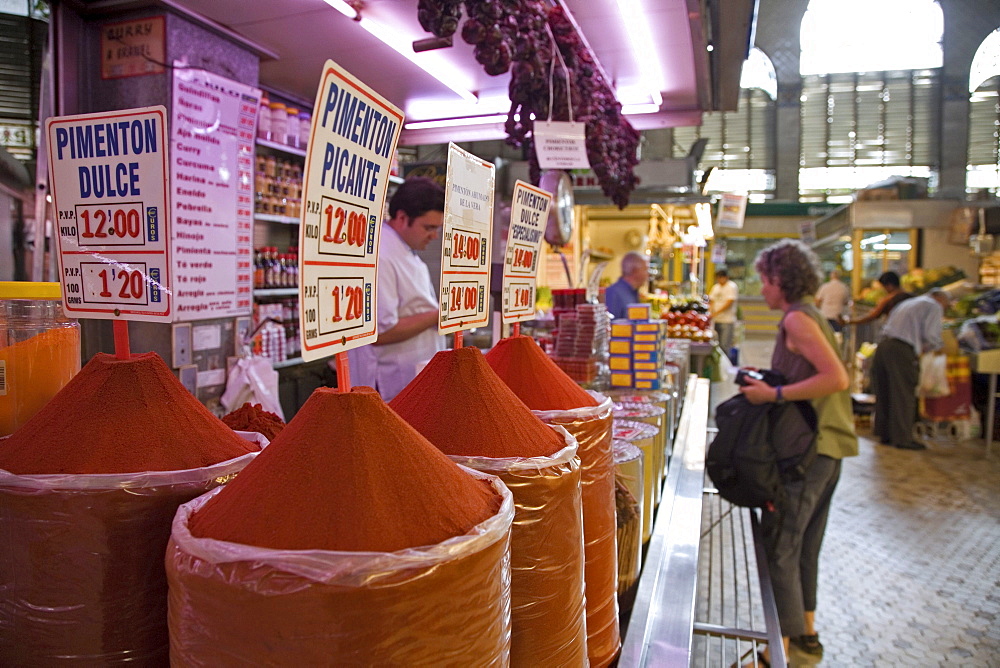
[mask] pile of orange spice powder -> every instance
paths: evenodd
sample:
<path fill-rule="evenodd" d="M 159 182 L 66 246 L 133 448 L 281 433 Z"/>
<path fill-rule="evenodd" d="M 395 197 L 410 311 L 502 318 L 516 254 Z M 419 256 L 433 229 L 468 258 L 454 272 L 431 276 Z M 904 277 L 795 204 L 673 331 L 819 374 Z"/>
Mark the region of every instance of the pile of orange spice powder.
<path fill-rule="evenodd" d="M 545 411 L 544 422 L 563 426 L 577 439 L 582 468 L 582 497 L 584 528 L 588 655 L 592 666 L 606 666 L 612 662 L 620 649 L 620 637 L 617 606 L 617 563 L 614 466 L 613 462 L 611 401 L 606 401 L 608 408 L 584 390 L 550 359 L 531 337 L 517 336 L 500 340 L 486 356 L 487 363 L 532 411 Z"/>
<path fill-rule="evenodd" d="M 126 361 L 109 354 L 98 353 L 55 397 L 0 445 L 0 468 L 18 475 L 58 474 L 116 474 L 149 471 L 189 470 L 217 464 L 258 450 L 257 446 L 241 438 L 214 416 L 180 383 L 166 364 L 156 353 L 134 354 Z"/>
<path fill-rule="evenodd" d="M 222 422 L 235 431 L 258 432 L 271 441 L 281 432 L 285 425 L 284 421 L 274 413 L 264 410 L 261 404 L 251 404 L 247 402 L 237 409 L 222 417 Z"/>
<path fill-rule="evenodd" d="M 531 410 L 569 410 L 586 406 L 597 406 L 598 402 L 552 361 L 530 336 L 515 336 L 502 339 L 485 355 L 490 366 L 505 383 Z"/>
<path fill-rule="evenodd" d="M 513 493 L 515 512 L 511 538 L 511 665 L 585 665 L 587 654 L 584 610 L 582 521 L 580 494 L 580 470 L 577 460 L 551 457 L 567 447 L 566 438 L 541 422 L 492 370 L 477 347 L 468 347 L 436 353 L 419 375 L 388 404 L 443 452 L 486 473 L 497 475 Z M 521 465 L 510 462 L 521 458 Z"/>
<path fill-rule="evenodd" d="M 316 390 L 279 435 L 240 475 L 209 499 L 194 501 L 182 537 L 176 530 L 166 555 L 170 592 L 171 660 L 181 665 L 215 665 L 223 656 L 230 664 L 259 665 L 273 662 L 276 656 L 287 665 L 505 665 L 509 647 L 509 510 L 502 505 L 501 491 L 490 482 L 460 468 L 391 410 L 372 388 L 358 387 L 344 394 L 324 387 Z"/>
<path fill-rule="evenodd" d="M 346 394 L 325 387 L 316 390 L 274 441 L 223 490 L 192 516 L 189 527 L 193 536 L 274 549 L 388 552 L 435 543 L 464 534 L 496 512 L 500 502 L 487 483 L 471 478 L 388 408 L 373 389 L 358 387 Z"/>
<path fill-rule="evenodd" d="M 161 357 L 149 352 L 125 360 L 99 353 L 23 426 L 0 443 L 0 468 L 14 475 L 0 475 L 0 533 L 6 537 L 0 556 L 0 666 L 58 663 L 70 659 L 96 665 L 126 661 L 144 665 L 164 665 L 168 662 L 167 583 L 163 559 L 177 507 L 222 483 L 222 478 L 239 470 L 240 458 L 260 448 L 236 435 L 181 386 Z"/>

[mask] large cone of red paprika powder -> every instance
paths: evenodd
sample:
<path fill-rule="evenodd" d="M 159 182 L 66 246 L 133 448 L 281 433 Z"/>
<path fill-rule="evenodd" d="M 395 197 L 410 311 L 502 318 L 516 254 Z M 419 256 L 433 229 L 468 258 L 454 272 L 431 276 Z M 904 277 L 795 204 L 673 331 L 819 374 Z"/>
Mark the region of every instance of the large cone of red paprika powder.
<path fill-rule="evenodd" d="M 620 648 L 617 602 L 617 561 L 614 469 L 612 445 L 612 401 L 600 395 L 593 396 L 581 388 L 547 356 L 531 337 L 517 336 L 500 340 L 486 356 L 486 360 L 496 373 L 543 422 L 564 427 L 578 441 L 582 470 L 582 498 L 585 546 L 586 608 L 589 658 L 592 666 L 605 666 L 613 661 Z"/>
<path fill-rule="evenodd" d="M 562 428 L 545 426 L 490 368 L 478 348 L 469 347 L 437 353 L 414 380 L 388 405 L 458 464 L 499 477 L 513 493 L 515 513 L 511 539 L 511 609 L 512 623 L 511 666 L 584 666 L 587 660 L 583 572 L 584 564 L 579 462 L 575 440 Z"/>
<path fill-rule="evenodd" d="M 273 665 L 507 665 L 510 639 L 509 538 L 513 509 L 510 493 L 498 479 L 460 468 L 393 412 L 371 388 L 357 388 L 346 394 L 323 388 L 316 391 L 274 441 L 231 485 L 182 506 L 176 515 L 167 555 L 171 662 L 184 666 Z"/>
<path fill-rule="evenodd" d="M 259 448 L 238 437 L 189 393 L 157 354 L 147 353 L 124 360 L 98 353 L 53 399 L 12 435 L 0 442 L 0 666 L 46 665 L 71 661 L 89 665 L 166 665 L 168 658 L 167 583 L 162 560 L 177 506 L 214 488 L 243 468 Z"/>

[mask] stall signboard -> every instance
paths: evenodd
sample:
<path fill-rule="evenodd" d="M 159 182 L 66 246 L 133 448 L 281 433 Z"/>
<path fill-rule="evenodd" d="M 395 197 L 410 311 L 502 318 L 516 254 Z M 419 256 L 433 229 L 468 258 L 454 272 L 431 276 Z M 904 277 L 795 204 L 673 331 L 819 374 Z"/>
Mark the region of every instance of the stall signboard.
<path fill-rule="evenodd" d="M 101 26 L 101 79 L 110 79 L 161 73 L 165 71 L 165 16 L 159 15 L 133 20 L 105 24 Z"/>
<path fill-rule="evenodd" d="M 542 169 L 587 169 L 591 167 L 586 149 L 585 124 L 581 122 L 567 122 L 535 120 L 533 127 L 533 139 L 539 164 Z"/>
<path fill-rule="evenodd" d="M 495 178 L 495 166 L 453 144 L 449 144 L 442 243 L 440 316 L 438 329 L 440 333 L 452 333 L 484 326 L 489 319 L 489 299 Z"/>
<path fill-rule="evenodd" d="M 303 198 L 299 242 L 300 255 L 299 286 L 302 357 L 308 362 L 377 341 L 376 278 L 382 216 L 392 161 L 403 120 L 403 112 L 331 60 L 325 63 L 314 107 L 305 164 Z"/>
<path fill-rule="evenodd" d="M 253 266 L 252 249 L 254 162 L 254 139 L 261 91 L 202 70 L 174 68 L 171 128 L 171 202 L 173 221 L 171 241 L 174 260 L 175 319 L 184 321 L 245 315 L 252 312 Z"/>
<path fill-rule="evenodd" d="M 725 193 L 721 195 L 718 206 L 717 225 L 720 228 L 737 229 L 742 229 L 744 223 L 747 204 L 748 196 L 744 194 Z"/>
<path fill-rule="evenodd" d="M 50 181 L 58 245 L 64 312 L 72 318 L 116 319 L 167 322 L 173 319 L 170 266 L 166 128 L 166 110 L 162 105 L 135 109 L 49 118 L 45 126 Z"/>
<path fill-rule="evenodd" d="M 517 179 L 513 190 L 510 222 L 503 268 L 502 293 L 502 323 L 512 323 L 535 319 L 536 284 L 541 246 L 553 194 Z"/>

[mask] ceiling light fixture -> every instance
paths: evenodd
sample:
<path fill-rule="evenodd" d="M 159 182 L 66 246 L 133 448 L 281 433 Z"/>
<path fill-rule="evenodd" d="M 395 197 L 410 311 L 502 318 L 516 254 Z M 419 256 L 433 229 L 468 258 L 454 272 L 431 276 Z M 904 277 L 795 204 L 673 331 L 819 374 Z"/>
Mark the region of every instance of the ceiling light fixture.
<path fill-rule="evenodd" d="M 408 130 L 412 130 L 479 125 L 492 124 L 505 122 L 507 118 L 507 114 L 494 114 L 494 115 L 471 117 L 441 119 L 422 121 L 417 121 L 404 124 L 404 129 Z"/>
<path fill-rule="evenodd" d="M 638 0 L 616 0 L 628 34 L 633 57 L 642 74 L 642 78 L 648 90 L 651 101 L 659 108 L 663 101 L 661 93 L 663 78 L 662 70 L 656 57 L 650 57 L 650 53 L 653 49 L 654 42 L 649 26 L 649 22 L 645 17 Z"/>
<path fill-rule="evenodd" d="M 418 56 L 412 49 L 412 43 L 415 39 L 410 39 L 373 21 L 365 15 L 358 19 L 359 13 L 349 4 L 344 0 L 323 0 L 331 7 L 345 16 L 357 22 L 369 33 L 426 72 L 458 95 L 464 100 L 475 103 L 478 99 L 476 95 L 463 87 L 454 83 L 454 77 L 443 71 L 444 63 L 433 64 L 429 62 L 431 53 L 423 57 Z"/>

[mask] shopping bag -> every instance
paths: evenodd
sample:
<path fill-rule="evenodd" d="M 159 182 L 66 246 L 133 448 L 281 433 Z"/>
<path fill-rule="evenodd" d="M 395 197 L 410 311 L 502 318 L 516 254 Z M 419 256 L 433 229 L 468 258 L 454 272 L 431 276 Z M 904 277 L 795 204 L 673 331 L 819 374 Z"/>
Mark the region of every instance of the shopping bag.
<path fill-rule="evenodd" d="M 920 357 L 920 371 L 919 394 L 923 397 L 941 397 L 950 395 L 950 389 L 947 374 L 947 360 L 944 354 L 926 353 Z"/>
<path fill-rule="evenodd" d="M 228 377 L 225 391 L 220 398 L 223 407 L 230 412 L 248 402 L 252 404 L 260 404 L 263 410 L 277 415 L 284 421 L 283 413 L 278 396 L 278 373 L 273 367 L 270 358 L 255 356 L 241 358 L 233 366 Z"/>

